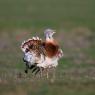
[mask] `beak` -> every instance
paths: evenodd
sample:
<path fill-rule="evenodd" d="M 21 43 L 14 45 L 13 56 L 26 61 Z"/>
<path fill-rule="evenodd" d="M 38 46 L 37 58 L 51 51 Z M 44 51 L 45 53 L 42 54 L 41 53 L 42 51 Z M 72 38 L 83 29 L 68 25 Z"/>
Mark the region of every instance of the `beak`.
<path fill-rule="evenodd" d="M 54 35 L 56 32 L 53 32 Z"/>

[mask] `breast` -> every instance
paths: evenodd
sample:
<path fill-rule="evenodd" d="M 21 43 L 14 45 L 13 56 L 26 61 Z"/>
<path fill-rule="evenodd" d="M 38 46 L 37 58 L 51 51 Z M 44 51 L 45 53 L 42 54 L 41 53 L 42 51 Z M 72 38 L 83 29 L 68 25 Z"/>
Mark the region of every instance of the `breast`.
<path fill-rule="evenodd" d="M 58 51 L 59 46 L 57 44 L 53 43 L 45 43 L 45 47 L 44 45 L 46 52 L 46 56 L 51 57 L 51 58 L 55 56 L 56 56 L 56 55 Z"/>

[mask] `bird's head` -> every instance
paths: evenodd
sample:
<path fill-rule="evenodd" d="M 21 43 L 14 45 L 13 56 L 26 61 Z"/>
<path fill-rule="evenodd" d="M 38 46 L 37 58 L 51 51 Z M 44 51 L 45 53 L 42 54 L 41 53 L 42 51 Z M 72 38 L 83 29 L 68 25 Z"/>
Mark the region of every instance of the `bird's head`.
<path fill-rule="evenodd" d="M 56 33 L 55 30 L 50 29 L 46 29 L 44 32 L 46 39 L 52 40 L 53 39 L 53 35 Z"/>

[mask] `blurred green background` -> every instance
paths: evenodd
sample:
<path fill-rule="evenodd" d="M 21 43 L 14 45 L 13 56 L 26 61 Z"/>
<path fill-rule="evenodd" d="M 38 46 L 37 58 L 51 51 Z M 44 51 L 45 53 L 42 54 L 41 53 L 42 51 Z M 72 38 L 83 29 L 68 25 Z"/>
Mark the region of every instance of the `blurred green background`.
<path fill-rule="evenodd" d="M 95 0 L 0 0 L 0 95 L 95 95 Z M 46 79 L 46 77 L 40 78 L 36 76 L 37 77 L 34 77 L 30 70 L 28 75 L 24 75 L 24 69 L 25 67 L 23 63 L 22 58 L 23 55 L 21 50 L 20 49 L 21 42 L 36 35 L 44 39 L 44 36 L 43 31 L 47 28 L 51 28 L 56 30 L 55 38 L 59 43 L 62 48 L 64 53 L 64 57 L 59 61 L 59 65 L 57 68 L 56 73 L 56 77 L 55 81 L 52 81 L 52 78 Z"/>

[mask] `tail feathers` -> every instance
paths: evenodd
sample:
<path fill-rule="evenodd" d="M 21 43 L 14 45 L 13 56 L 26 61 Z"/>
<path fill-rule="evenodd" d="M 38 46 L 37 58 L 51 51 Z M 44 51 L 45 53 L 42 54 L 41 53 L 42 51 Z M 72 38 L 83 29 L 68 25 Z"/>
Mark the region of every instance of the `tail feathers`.
<path fill-rule="evenodd" d="M 32 39 L 28 39 L 28 40 L 22 42 L 21 46 L 21 50 L 24 52 L 26 52 L 24 51 L 30 47 L 39 45 L 41 43 L 42 39 L 38 37 L 32 37 Z"/>

